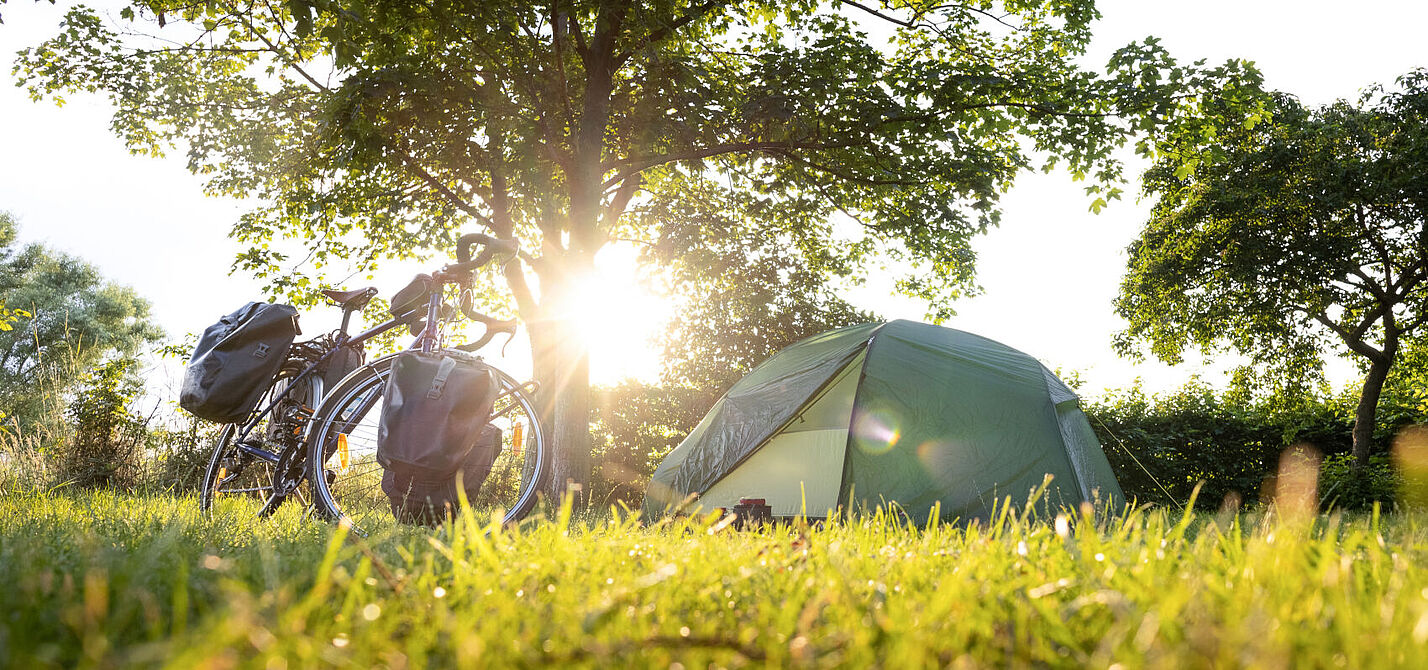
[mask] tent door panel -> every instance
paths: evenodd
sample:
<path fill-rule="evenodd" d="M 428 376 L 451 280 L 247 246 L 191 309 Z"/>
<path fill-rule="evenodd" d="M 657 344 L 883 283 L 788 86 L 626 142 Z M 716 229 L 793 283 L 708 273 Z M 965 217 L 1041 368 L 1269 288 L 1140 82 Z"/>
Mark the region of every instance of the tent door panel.
<path fill-rule="evenodd" d="M 782 433 L 773 437 L 758 451 L 700 496 L 699 503 L 706 510 L 716 507 L 732 507 L 743 497 L 765 498 L 774 516 L 791 517 L 806 513 L 810 517 L 822 517 L 837 504 L 847 440 L 847 428 Z"/>
<path fill-rule="evenodd" d="M 1124 496 L 1100 444 L 1085 415 L 1076 402 L 1065 402 L 1056 407 L 1058 423 L 1066 448 L 1068 457 L 1077 477 L 1083 499 L 1103 503 L 1108 502 L 1115 506 L 1124 505 Z"/>

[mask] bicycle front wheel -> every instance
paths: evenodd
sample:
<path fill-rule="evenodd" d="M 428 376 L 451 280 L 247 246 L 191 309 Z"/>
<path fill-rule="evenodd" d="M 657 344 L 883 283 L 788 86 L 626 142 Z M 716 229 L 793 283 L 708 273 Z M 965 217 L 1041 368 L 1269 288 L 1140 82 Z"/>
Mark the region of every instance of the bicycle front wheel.
<path fill-rule="evenodd" d="M 383 470 L 376 457 L 378 428 L 384 388 L 396 355 L 388 355 L 358 369 L 329 393 L 312 421 L 312 431 L 308 440 L 310 475 L 317 510 L 335 521 L 347 520 L 360 531 L 369 531 L 392 520 L 391 504 L 380 486 Z M 506 524 L 521 519 L 535 507 L 540 484 L 550 460 L 535 405 L 522 384 L 507 374 L 491 366 L 500 384 L 490 423 L 500 431 L 501 447 L 489 474 L 470 503 L 478 518 L 484 519 L 498 512 Z M 443 350 L 440 355 L 471 358 L 466 352 Z"/>

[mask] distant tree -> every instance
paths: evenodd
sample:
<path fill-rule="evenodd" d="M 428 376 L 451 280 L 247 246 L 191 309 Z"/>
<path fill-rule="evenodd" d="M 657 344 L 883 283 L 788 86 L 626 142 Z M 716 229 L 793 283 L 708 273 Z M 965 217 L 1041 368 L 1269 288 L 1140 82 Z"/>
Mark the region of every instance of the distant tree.
<path fill-rule="evenodd" d="M 664 457 L 688 435 L 706 413 L 712 401 L 704 391 L 683 386 L 663 386 L 627 380 L 613 386 L 595 387 L 593 395 L 592 429 L 595 438 L 593 452 L 595 466 L 591 482 L 590 499 L 601 507 L 619 502 L 635 508 L 640 503 L 649 477 Z"/>
<path fill-rule="evenodd" d="M 723 213 L 731 210 L 712 203 L 683 199 L 656 203 L 645 209 L 661 218 L 661 236 L 647 254 L 668 270 L 670 290 L 679 305 L 664 335 L 662 381 L 666 386 L 696 389 L 704 398 L 704 410 L 735 382 L 774 353 L 799 340 L 838 327 L 879 320 L 875 313 L 857 309 L 836 294 L 830 280 L 851 271 L 845 256 L 816 245 L 801 253 L 795 240 L 771 225 L 755 226 Z"/>
<path fill-rule="evenodd" d="M 1178 65 L 1153 39 L 1118 51 L 1104 76 L 1079 65 L 1098 14 L 1092 0 L 979 2 L 566 0 L 538 3 L 491 0 L 461 3 L 378 0 L 361 3 L 137 0 L 117 13 L 124 25 L 114 27 L 83 6 L 70 10 L 58 36 L 19 57 L 20 80 L 37 97 L 98 90 L 115 102 L 114 130 L 136 151 L 154 153 L 184 146 L 192 171 L 209 176 L 208 190 L 262 203 L 235 226 L 234 235 L 248 247 L 236 265 L 270 281 L 276 291 L 311 296 L 314 278 L 294 271 L 286 238 L 304 246 L 313 271 L 350 260 L 366 270 L 380 259 L 447 248 L 458 230 L 477 228 L 525 242 L 526 264 L 509 264 L 502 273 L 531 339 L 543 411 L 552 421 L 555 489 L 589 476 L 589 364 L 574 315 L 576 304 L 600 299 L 580 291 L 596 253 L 613 238 L 655 239 L 659 221 L 637 216 L 644 200 L 720 185 L 748 196 L 742 218 L 757 225 L 775 225 L 801 248 L 822 247 L 864 267 L 875 258 L 907 260 L 903 290 L 928 299 L 939 316 L 972 281 L 970 238 L 997 222 L 997 200 L 1022 170 L 1061 164 L 1090 181 L 1096 205 L 1116 196 L 1121 167 L 1114 151 L 1139 134 L 1167 127 L 1209 127 L 1207 111 L 1258 103 L 1258 73 L 1236 61 L 1215 69 Z M 833 223 L 846 215 L 852 234 L 842 235 Z"/>
<path fill-rule="evenodd" d="M 17 233 L 17 227 L 11 214 L 7 212 L 0 211 L 0 249 L 7 249 L 14 243 Z M 0 298 L 0 332 L 12 330 L 13 324 L 29 314 L 23 310 L 15 310 L 7 308 L 2 298 Z M 4 415 L 0 415 L 1 420 Z"/>
<path fill-rule="evenodd" d="M 1381 392 L 1405 342 L 1417 337 L 1428 318 L 1428 147 L 1428 73 L 1419 70 L 1400 78 L 1396 89 L 1369 88 L 1355 105 L 1344 101 L 1309 109 L 1287 94 L 1275 96 L 1271 119 L 1250 118 L 1215 135 L 1181 136 L 1181 150 L 1159 160 L 1144 176 L 1145 193 L 1156 200 L 1150 221 L 1129 250 L 1129 265 L 1116 306 L 1129 325 L 1117 342 L 1124 352 L 1143 342 L 1161 359 L 1177 363 L 1186 347 L 1241 352 L 1263 367 L 1297 377 L 1313 377 L 1328 350 L 1348 350 L 1366 369 L 1352 433 L 1354 463 L 1367 465 Z"/>
<path fill-rule="evenodd" d="M 0 302 L 11 309 L 22 310 L 29 315 L 15 323 L 12 329 L 0 332 L 0 409 L 10 416 L 6 419 L 23 425 L 39 420 L 43 404 L 41 395 L 61 393 L 74 384 L 73 374 L 82 373 L 112 354 L 124 356 L 135 354 L 142 346 L 158 341 L 164 333 L 150 321 L 149 304 L 131 289 L 106 281 L 97 268 L 75 257 L 34 244 L 16 246 L 16 224 L 10 215 L 0 215 Z M 46 362 L 63 363 L 63 370 L 42 372 L 40 368 Z"/>

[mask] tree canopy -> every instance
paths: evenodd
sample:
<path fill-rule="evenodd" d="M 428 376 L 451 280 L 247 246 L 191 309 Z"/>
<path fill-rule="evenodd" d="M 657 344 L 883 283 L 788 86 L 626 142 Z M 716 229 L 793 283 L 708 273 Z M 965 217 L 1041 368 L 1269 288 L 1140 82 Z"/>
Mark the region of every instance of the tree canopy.
<path fill-rule="evenodd" d="M 1156 200 L 1151 219 L 1129 251 L 1129 265 L 1116 306 L 1130 324 L 1119 340 L 1124 351 L 1144 342 L 1158 357 L 1175 363 L 1186 348 L 1239 351 L 1258 363 L 1302 380 L 1320 368 L 1325 352 L 1344 349 L 1360 359 L 1367 370 L 1354 433 L 1354 457 L 1362 464 L 1368 457 L 1379 393 L 1405 341 L 1417 336 L 1428 317 L 1428 185 L 1421 176 L 1428 173 L 1428 73 L 1417 71 L 1400 78 L 1397 88 L 1372 87 L 1354 104 L 1344 101 L 1312 109 L 1288 95 L 1275 95 L 1270 120 L 1249 119 L 1212 137 L 1182 137 L 1181 150 L 1167 155 L 1144 175 L 1145 193 Z"/>
<path fill-rule="evenodd" d="M 665 268 L 678 305 L 663 337 L 663 384 L 700 390 L 707 408 L 730 386 L 771 355 L 796 341 L 834 328 L 878 320 L 877 314 L 857 308 L 838 296 L 829 280 L 840 270 L 813 267 L 788 246 L 788 240 L 770 230 L 738 227 L 738 222 L 719 219 L 693 204 L 663 211 L 661 237 L 648 251 Z"/>
<path fill-rule="evenodd" d="M 124 10 L 116 27 L 82 6 L 68 12 L 60 35 L 20 55 L 20 76 L 36 98 L 95 90 L 115 102 L 114 130 L 137 152 L 158 153 L 182 147 L 193 171 L 209 176 L 208 190 L 260 203 L 233 227 L 245 248 L 235 266 L 268 280 L 274 290 L 309 297 L 333 264 L 369 269 L 381 260 L 443 249 L 462 229 L 479 228 L 522 242 L 529 252 L 501 274 L 529 331 L 559 450 L 555 481 L 583 480 L 588 440 L 587 362 L 569 313 L 596 252 L 614 238 L 651 242 L 660 232 L 657 203 L 686 198 L 728 212 L 735 228 L 777 232 L 812 267 L 862 272 L 891 260 L 906 268 L 900 289 L 928 300 L 933 317 L 947 317 L 953 301 L 974 286 L 971 237 L 997 222 L 997 199 L 1021 170 L 1060 165 L 1088 181 L 1094 208 L 1119 195 L 1117 148 L 1132 140 L 1143 153 L 1155 153 L 1150 134 L 1209 132 L 1222 108 L 1255 107 L 1259 73 L 1237 61 L 1213 68 L 1178 64 L 1152 39 L 1116 52 L 1104 75 L 1079 67 L 1098 14 L 1091 0 L 937 3 L 916 1 L 592 0 L 532 3 L 371 0 L 363 3 L 139 0 Z"/>
<path fill-rule="evenodd" d="M 0 303 L 22 313 L 11 329 L 0 333 L 0 409 L 10 416 L 5 420 L 27 425 L 37 420 L 42 394 L 63 392 L 73 380 L 70 375 L 41 374 L 40 367 L 46 363 L 63 365 L 67 372 L 80 373 L 110 354 L 131 355 L 162 337 L 162 332 L 150 320 L 148 303 L 131 289 L 108 282 L 92 264 L 38 244 L 16 245 L 17 228 L 11 215 L 0 212 Z"/>

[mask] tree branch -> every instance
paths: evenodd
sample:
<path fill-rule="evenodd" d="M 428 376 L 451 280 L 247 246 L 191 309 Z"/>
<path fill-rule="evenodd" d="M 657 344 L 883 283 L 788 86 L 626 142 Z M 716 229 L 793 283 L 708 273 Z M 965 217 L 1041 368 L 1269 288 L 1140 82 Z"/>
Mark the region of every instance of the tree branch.
<path fill-rule="evenodd" d="M 627 166 L 612 177 L 604 181 L 602 185 L 605 189 L 622 182 L 628 177 L 650 168 L 672 162 L 703 159 L 726 154 L 758 152 L 804 150 L 820 150 L 856 146 L 863 143 L 846 142 L 780 141 L 755 141 L 730 143 L 666 154 L 644 156 L 617 161 L 616 165 L 623 164 Z"/>
<path fill-rule="evenodd" d="M 1396 296 L 1401 299 L 1407 296 L 1419 283 L 1428 278 L 1428 262 L 1420 262 L 1419 265 L 1410 272 L 1405 272 L 1401 274 L 1398 281 L 1389 288 Z"/>
<path fill-rule="evenodd" d="M 1379 255 L 1380 262 L 1383 266 L 1384 280 L 1384 285 L 1391 287 L 1395 284 L 1392 277 L 1393 267 L 1390 254 L 1382 240 L 1377 237 L 1374 230 L 1369 227 L 1362 204 L 1355 204 L 1354 209 L 1354 219 L 1361 229 L 1365 238 Z"/>
<path fill-rule="evenodd" d="M 642 184 L 642 177 L 637 174 L 630 177 L 623 182 L 605 209 L 602 216 L 602 228 L 607 232 L 613 229 L 620 216 L 622 216 L 632 198 Z"/>
<path fill-rule="evenodd" d="M 1362 284 L 1350 282 L 1351 285 L 1367 290 L 1381 300 L 1386 300 L 1388 297 L 1387 293 L 1382 286 L 1380 286 L 1376 280 L 1370 276 L 1361 268 L 1356 267 L 1350 270 L 1350 274 L 1361 278 L 1365 283 Z"/>
<path fill-rule="evenodd" d="M 569 103 L 570 98 L 568 82 L 564 62 L 564 53 L 562 47 L 560 19 L 557 2 L 552 2 L 551 9 L 552 47 L 555 69 L 561 93 L 561 99 L 565 114 L 565 126 L 574 123 L 574 115 Z"/>
<path fill-rule="evenodd" d="M 410 170 L 419 178 L 450 203 L 482 223 L 494 232 L 495 227 L 491 218 L 477 210 L 473 205 L 435 177 L 420 165 L 411 155 L 395 146 L 395 144 L 388 142 L 387 147 L 398 155 L 405 167 Z"/>
<path fill-rule="evenodd" d="M 1407 334 L 1428 323 L 1428 311 L 1424 311 L 1416 316 L 1415 318 L 1405 323 L 1400 326 L 1400 332 Z"/>
<path fill-rule="evenodd" d="M 702 4 L 692 7 L 681 17 L 673 19 L 638 42 L 616 56 L 615 61 L 617 67 L 623 64 L 644 48 L 659 43 L 681 28 L 705 16 L 717 8 L 730 4 L 730 0 L 708 0 Z"/>
<path fill-rule="evenodd" d="M 878 18 L 908 29 L 914 29 L 918 26 L 911 21 L 899 19 L 852 0 L 839 0 L 840 4 L 852 7 L 860 10 Z"/>
<path fill-rule="evenodd" d="M 579 24 L 577 17 L 573 14 L 566 14 L 567 30 L 573 39 L 578 54 L 583 59 L 589 58 L 589 47 Z"/>
<path fill-rule="evenodd" d="M 320 82 L 295 62 L 289 62 L 285 64 L 291 68 L 312 85 L 323 92 L 332 92 L 328 86 Z M 249 19 L 245 23 L 250 34 L 254 35 L 275 53 L 282 54 L 275 44 L 262 32 L 254 28 Z M 278 13 L 270 3 L 264 3 L 267 8 L 273 21 L 285 35 L 288 34 L 285 24 L 280 20 Z"/>
<path fill-rule="evenodd" d="M 490 203 L 493 210 L 490 227 L 497 236 L 514 240 L 514 227 L 510 211 L 510 205 L 508 183 L 503 163 L 504 154 L 502 134 L 499 130 L 487 127 L 490 132 L 489 165 L 488 171 L 491 179 L 491 198 Z"/>
<path fill-rule="evenodd" d="M 869 186 L 891 186 L 895 185 L 910 186 L 925 184 L 926 182 L 911 180 L 884 180 L 861 177 L 828 165 L 817 163 L 795 153 L 775 149 L 770 151 L 818 171 L 833 175 L 845 181 L 858 183 Z"/>
<path fill-rule="evenodd" d="M 916 30 L 921 28 L 930 30 L 945 38 L 947 35 L 945 26 L 947 22 L 942 25 L 922 20 L 928 12 L 956 7 L 965 11 L 972 12 L 1012 30 L 1019 32 L 1026 29 L 1022 26 L 1014 25 L 1005 20 L 1006 15 L 998 16 L 984 9 L 968 5 L 949 4 L 922 8 L 914 14 L 912 19 L 900 19 L 852 0 L 838 0 L 840 4 L 846 5 L 857 9 L 883 20 L 910 30 Z M 884 2 L 884 8 L 889 10 L 888 3 Z"/>
<path fill-rule="evenodd" d="M 1337 334 L 1351 350 L 1373 361 L 1377 361 L 1383 356 L 1383 352 L 1364 342 L 1360 336 L 1355 336 L 1341 327 L 1321 311 L 1310 315 L 1314 319 Z"/>
<path fill-rule="evenodd" d="M 503 269 L 503 273 L 510 289 L 517 302 L 518 313 L 524 315 L 528 319 L 537 314 L 539 307 L 519 262 L 507 262 Z"/>

